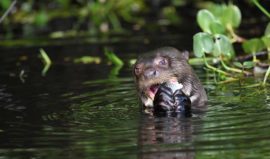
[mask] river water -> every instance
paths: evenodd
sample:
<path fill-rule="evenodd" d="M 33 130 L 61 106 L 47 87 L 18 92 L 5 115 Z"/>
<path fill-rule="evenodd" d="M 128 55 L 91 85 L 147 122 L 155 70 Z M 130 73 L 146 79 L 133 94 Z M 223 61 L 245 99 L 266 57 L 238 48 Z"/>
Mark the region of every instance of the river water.
<path fill-rule="evenodd" d="M 59 45 L 25 47 L 21 46 L 13 47 L 1 47 L 0 61 L 1 65 L 0 74 L 0 158 L 28 159 L 45 158 L 51 159 L 68 158 L 114 158 L 118 159 L 137 158 L 160 158 L 164 159 L 179 158 L 270 158 L 270 96 L 269 87 L 247 87 L 257 82 L 257 79 L 250 78 L 241 81 L 218 85 L 214 83 L 213 73 L 207 71 L 201 66 L 193 66 L 202 81 L 209 97 L 208 109 L 202 113 L 194 112 L 190 118 L 165 117 L 152 117 L 144 115 L 140 112 L 140 106 L 136 94 L 129 61 L 142 52 L 166 45 L 176 46 L 177 48 L 191 50 L 192 39 L 186 40 L 188 36 L 177 35 L 157 37 L 149 40 L 136 40 L 136 38 L 128 42 L 124 40 L 116 43 L 95 45 L 74 43 Z M 86 64 L 74 63 L 72 59 L 87 55 L 104 57 L 103 50 L 105 46 L 113 49 L 125 62 L 124 66 L 118 73 L 116 68 L 104 61 L 100 64 Z M 42 75 L 43 64 L 38 57 L 39 48 L 43 48 L 54 62 L 45 75 Z M 163 41 L 161 45 L 159 41 Z"/>

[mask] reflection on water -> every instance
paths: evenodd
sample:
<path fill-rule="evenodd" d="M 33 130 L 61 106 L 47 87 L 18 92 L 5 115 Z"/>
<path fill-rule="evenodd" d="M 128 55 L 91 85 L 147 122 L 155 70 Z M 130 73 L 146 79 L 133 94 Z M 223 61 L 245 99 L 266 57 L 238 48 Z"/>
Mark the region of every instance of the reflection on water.
<path fill-rule="evenodd" d="M 140 114 L 141 113 L 129 67 L 120 71 L 120 78 L 109 79 L 105 76 L 109 71 L 99 75 L 95 80 L 92 74 L 87 71 L 84 65 L 79 69 L 75 67 L 64 67 L 57 64 L 51 68 L 46 77 L 42 77 L 38 74 L 31 74 L 22 84 L 19 79 L 6 75 L 5 70 L 0 75 L 1 79 L 0 84 L 0 158 L 110 158 L 162 158 L 166 159 L 179 158 L 270 158 L 270 97 L 269 88 L 249 88 L 244 86 L 254 83 L 252 79 L 242 86 L 238 83 L 234 83 L 218 86 L 203 80 L 208 91 L 209 99 L 209 105 L 205 113 L 193 113 L 191 118 L 163 117 L 152 117 Z M 95 72 L 104 72 L 105 66 Z M 202 73 L 198 72 L 201 78 L 205 79 Z"/>
<path fill-rule="evenodd" d="M 170 117 L 166 118 L 166 117 L 161 118 L 151 117 L 144 117 L 141 122 L 141 126 L 139 132 L 138 144 L 140 148 L 139 158 L 156 159 L 162 159 L 185 158 L 194 158 L 194 148 L 192 145 L 194 129 L 191 118 L 185 119 L 181 119 L 174 117 Z"/>

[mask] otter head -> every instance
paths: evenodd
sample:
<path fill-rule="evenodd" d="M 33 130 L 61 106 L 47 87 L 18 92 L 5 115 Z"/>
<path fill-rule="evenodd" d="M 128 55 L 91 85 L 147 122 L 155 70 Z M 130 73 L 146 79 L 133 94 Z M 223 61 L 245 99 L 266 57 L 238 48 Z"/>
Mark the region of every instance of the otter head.
<path fill-rule="evenodd" d="M 187 65 L 188 56 L 188 52 L 181 53 L 177 49 L 170 47 L 165 47 L 156 50 L 140 57 L 137 61 L 134 66 L 133 72 L 135 77 L 135 83 L 136 81 L 138 91 L 142 99 L 145 106 L 150 104 L 146 104 L 147 102 L 150 103 L 154 100 L 155 95 L 158 89 L 161 84 L 167 81 L 177 81 L 179 75 L 179 71 L 183 70 L 186 68 L 183 66 Z"/>

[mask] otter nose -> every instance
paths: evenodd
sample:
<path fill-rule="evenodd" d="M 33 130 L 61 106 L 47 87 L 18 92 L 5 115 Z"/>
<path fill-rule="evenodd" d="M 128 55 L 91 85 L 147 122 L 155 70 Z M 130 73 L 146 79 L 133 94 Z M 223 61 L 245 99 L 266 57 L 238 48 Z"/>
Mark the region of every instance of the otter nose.
<path fill-rule="evenodd" d="M 158 77 L 159 76 L 159 72 L 153 68 L 145 70 L 145 74 L 144 72 L 145 77 L 150 78 Z"/>

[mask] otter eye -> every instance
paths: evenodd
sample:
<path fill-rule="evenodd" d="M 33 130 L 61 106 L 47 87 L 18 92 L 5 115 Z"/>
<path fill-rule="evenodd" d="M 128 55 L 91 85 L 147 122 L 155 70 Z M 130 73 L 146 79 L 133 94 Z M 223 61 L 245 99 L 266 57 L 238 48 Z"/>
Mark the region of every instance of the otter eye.
<path fill-rule="evenodd" d="M 166 58 L 165 60 L 164 58 L 160 60 L 159 63 L 161 65 L 167 65 L 167 63 Z"/>

